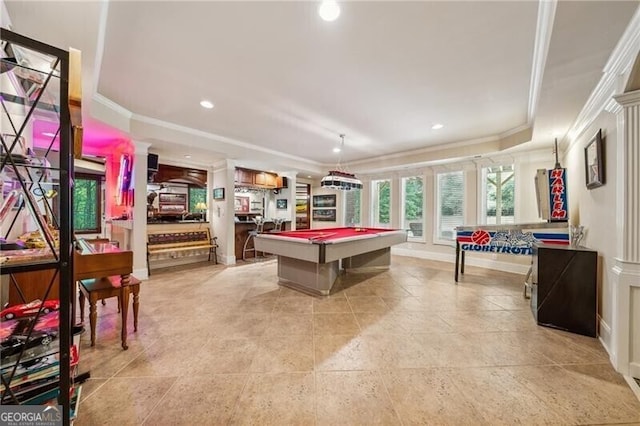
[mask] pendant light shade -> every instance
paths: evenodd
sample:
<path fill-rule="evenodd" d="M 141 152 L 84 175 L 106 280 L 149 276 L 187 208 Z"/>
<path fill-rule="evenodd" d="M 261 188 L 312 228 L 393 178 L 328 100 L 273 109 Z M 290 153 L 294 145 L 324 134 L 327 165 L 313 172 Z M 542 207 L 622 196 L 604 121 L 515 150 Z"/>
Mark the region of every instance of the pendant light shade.
<path fill-rule="evenodd" d="M 321 181 L 321 187 L 331 189 L 343 190 L 362 189 L 362 182 L 353 174 L 343 170 L 339 159 L 336 170 L 331 170 Z M 344 139 L 345 135 L 341 134 L 341 146 L 340 153 L 344 152 Z"/>

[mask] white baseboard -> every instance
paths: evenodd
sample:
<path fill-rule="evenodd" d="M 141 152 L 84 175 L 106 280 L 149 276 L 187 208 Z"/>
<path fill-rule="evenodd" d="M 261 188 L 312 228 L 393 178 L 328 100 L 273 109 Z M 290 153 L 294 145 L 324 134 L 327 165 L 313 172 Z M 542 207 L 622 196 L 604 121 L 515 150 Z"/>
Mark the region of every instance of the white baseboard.
<path fill-rule="evenodd" d="M 430 252 L 421 250 L 413 250 L 404 248 L 392 247 L 390 252 L 394 255 L 398 255 L 401 256 L 418 258 L 437 261 L 441 261 L 453 263 L 455 260 L 455 256 L 447 253 L 434 252 Z"/>
<path fill-rule="evenodd" d="M 629 372 L 631 377 L 640 378 L 640 363 L 635 362 L 631 362 L 629 365 Z"/>
<path fill-rule="evenodd" d="M 613 344 L 612 343 L 612 335 L 611 328 L 608 323 L 598 316 L 599 324 L 599 329 L 598 338 L 600 342 L 603 346 L 609 355 L 611 363 L 615 366 L 616 356 Z"/>
<path fill-rule="evenodd" d="M 631 389 L 637 398 L 639 401 L 640 399 L 640 387 L 633 377 L 629 376 L 624 376 L 624 377 L 628 384 Z"/>
<path fill-rule="evenodd" d="M 465 265 L 481 267 L 489 269 L 520 274 L 526 274 L 530 266 L 521 264 L 499 261 L 486 258 L 486 259 L 465 256 Z M 442 253 L 438 252 L 431 252 L 419 250 L 414 250 L 403 248 L 399 248 L 391 247 L 391 253 L 395 255 L 418 258 L 437 261 L 442 261 L 451 263 L 455 263 L 455 254 Z"/>
<path fill-rule="evenodd" d="M 235 255 L 228 256 L 226 255 L 218 255 L 218 262 L 219 264 L 228 265 L 232 265 L 236 264 L 236 259 Z"/>

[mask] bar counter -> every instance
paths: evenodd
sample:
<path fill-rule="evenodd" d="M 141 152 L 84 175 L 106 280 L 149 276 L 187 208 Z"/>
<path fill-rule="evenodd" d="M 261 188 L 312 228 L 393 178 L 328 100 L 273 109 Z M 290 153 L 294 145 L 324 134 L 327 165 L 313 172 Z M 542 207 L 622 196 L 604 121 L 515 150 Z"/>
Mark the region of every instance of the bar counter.
<path fill-rule="evenodd" d="M 242 260 L 243 258 L 243 247 L 247 237 L 248 237 L 249 231 L 256 229 L 256 223 L 252 220 L 248 221 L 235 221 L 235 256 L 237 261 Z M 263 230 L 264 232 L 268 232 L 274 229 L 275 225 L 272 220 L 265 220 Z M 282 225 L 282 230 L 291 230 L 291 220 L 285 220 Z M 248 257 L 254 257 L 254 253 L 248 253 Z"/>

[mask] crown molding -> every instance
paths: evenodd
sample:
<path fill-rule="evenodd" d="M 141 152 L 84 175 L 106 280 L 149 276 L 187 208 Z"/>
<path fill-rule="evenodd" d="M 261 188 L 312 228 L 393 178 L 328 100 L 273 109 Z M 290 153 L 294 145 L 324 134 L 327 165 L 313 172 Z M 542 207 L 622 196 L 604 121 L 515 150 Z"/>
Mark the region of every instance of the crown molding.
<path fill-rule="evenodd" d="M 605 104 L 604 109 L 606 111 L 612 114 L 617 115 L 624 108 L 616 101 L 616 97 L 614 96 Z"/>
<path fill-rule="evenodd" d="M 135 150 L 134 149 L 135 154 L 143 154 L 148 155 L 148 149 L 153 145 L 150 143 L 136 140 L 132 140 Z"/>
<path fill-rule="evenodd" d="M 98 93 L 93 93 L 92 99 L 96 102 L 129 120 L 134 116 L 132 112 L 106 97 Z"/>
<path fill-rule="evenodd" d="M 640 104 L 640 90 L 622 94 L 614 96 L 614 101 L 622 107 L 627 106 L 636 105 Z"/>
<path fill-rule="evenodd" d="M 309 165 L 322 166 L 321 163 L 313 161 L 278 151 L 272 150 L 234 139 L 185 126 L 133 113 L 131 120 L 138 122 L 190 135 L 220 142 L 256 152 L 260 152 L 282 158 L 285 158 Z"/>
<path fill-rule="evenodd" d="M 623 89 L 618 86 L 618 78 L 628 73 L 635 60 L 640 48 L 640 6 L 636 11 L 625 31 L 613 51 L 603 70 L 603 75 L 567 133 L 567 142 L 565 151 L 571 150 L 585 131 L 609 103 L 612 97 Z"/>
<path fill-rule="evenodd" d="M 533 124 L 537 110 L 543 79 L 551 38 L 556 11 L 557 0 L 543 0 L 539 2 L 535 41 L 534 48 L 529 92 L 528 113 L 528 124 Z"/>

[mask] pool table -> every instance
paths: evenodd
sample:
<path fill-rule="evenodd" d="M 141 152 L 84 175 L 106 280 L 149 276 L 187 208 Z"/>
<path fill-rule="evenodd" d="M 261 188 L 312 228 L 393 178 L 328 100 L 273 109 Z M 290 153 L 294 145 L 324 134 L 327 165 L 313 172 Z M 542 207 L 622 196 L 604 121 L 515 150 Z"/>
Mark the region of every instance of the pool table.
<path fill-rule="evenodd" d="M 259 234 L 255 239 L 255 246 L 258 251 L 276 254 L 278 258 L 278 273 L 281 283 L 308 293 L 328 295 L 338 275 L 341 261 L 343 269 L 350 269 L 374 267 L 388 267 L 390 263 L 390 246 L 407 241 L 407 231 L 388 229 L 344 227 L 280 232 Z"/>

